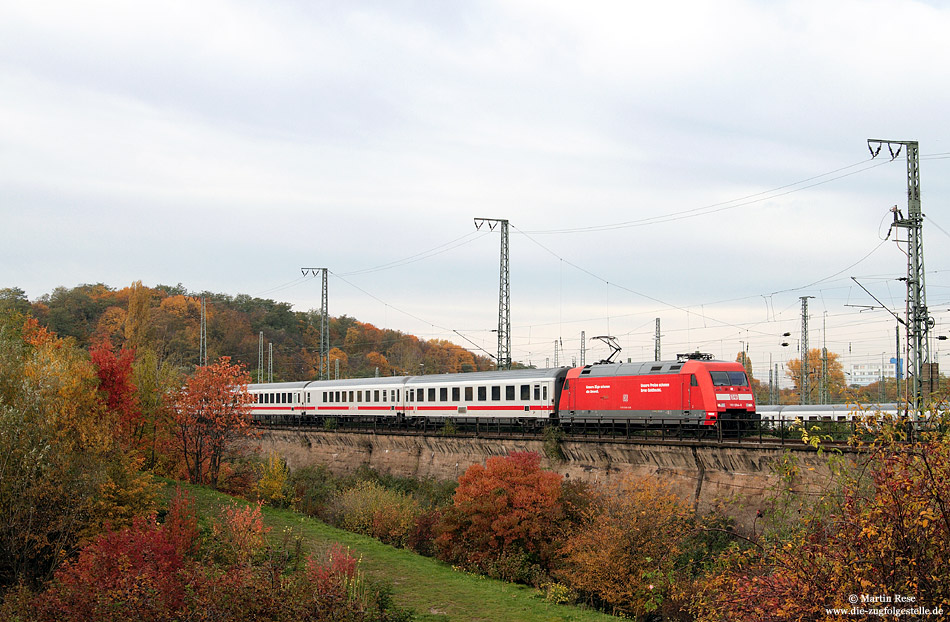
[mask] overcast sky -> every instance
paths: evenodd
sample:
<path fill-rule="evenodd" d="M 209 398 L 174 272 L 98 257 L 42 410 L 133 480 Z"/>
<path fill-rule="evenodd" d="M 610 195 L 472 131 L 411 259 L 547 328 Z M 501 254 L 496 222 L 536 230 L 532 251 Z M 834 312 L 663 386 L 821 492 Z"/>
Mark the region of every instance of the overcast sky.
<path fill-rule="evenodd" d="M 59 287 L 101 282 L 118 289 L 136 281 L 291 302 L 298 311 L 319 308 L 319 280 L 301 276 L 303 266 L 331 269 L 329 313 L 469 346 L 457 333 L 494 354 L 498 311 L 499 233 L 475 230 L 475 216 L 510 220 L 512 357 L 538 365 L 553 364 L 555 339 L 564 344 L 560 363 L 579 359 L 580 336 L 615 335 L 632 360 L 652 359 L 655 318 L 661 318 L 663 358 L 698 349 L 732 360 L 746 346 L 761 378 L 770 364 L 798 358 L 802 296 L 810 296 L 810 344 L 840 353 L 846 366 L 893 357 L 895 320 L 884 311 L 851 306 L 877 304 L 850 279 L 854 276 L 890 308 L 904 313 L 905 246 L 885 241 L 894 204 L 907 211 L 904 152 L 891 162 L 886 148 L 872 161 L 866 139 L 919 140 L 928 302 L 939 334 L 950 334 L 950 143 L 949 10 L 944 4 L 906 1 L 507 2 L 48 2 L 0 2 L 0 287 L 21 287 L 32 300 Z M 588 344 L 588 363 L 608 352 L 597 342 Z"/>

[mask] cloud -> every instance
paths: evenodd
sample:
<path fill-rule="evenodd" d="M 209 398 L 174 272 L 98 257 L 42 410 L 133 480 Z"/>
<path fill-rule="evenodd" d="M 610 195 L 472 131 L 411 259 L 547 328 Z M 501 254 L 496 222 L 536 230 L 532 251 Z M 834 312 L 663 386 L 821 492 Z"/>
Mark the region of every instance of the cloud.
<path fill-rule="evenodd" d="M 882 245 L 892 205 L 906 205 L 904 159 L 871 168 L 866 138 L 920 139 L 924 212 L 940 228 L 947 188 L 945 112 L 950 91 L 940 65 L 950 12 L 937 5 L 907 1 L 660 3 L 481 2 L 464 4 L 219 2 L 160 4 L 33 2 L 4 7 L 0 41 L 0 215 L 15 234 L 0 253 L 3 286 L 21 286 L 34 298 L 58 286 L 100 280 L 119 287 L 137 279 L 233 293 L 273 292 L 303 309 L 317 307 L 318 289 L 304 280 L 285 288 L 305 265 L 326 265 L 340 275 L 400 260 L 472 233 L 476 215 L 511 220 L 512 322 L 517 327 L 516 356 L 550 356 L 554 338 L 614 331 L 632 352 L 652 354 L 652 321 L 662 316 L 671 349 L 707 346 L 728 359 L 743 340 L 756 361 L 790 356 L 774 336 L 800 325 L 798 295 L 815 295 L 815 322 L 828 310 L 828 336 L 853 359 L 892 348 L 892 320 L 847 306 L 862 297 L 848 277 L 857 275 L 899 309 L 906 258 L 891 242 Z M 494 234 L 391 269 L 333 278 L 331 312 L 442 338 L 461 326 L 491 349 L 497 310 L 498 237 Z M 928 224 L 925 240 L 931 308 L 942 331 L 948 301 L 943 234 Z M 641 222 L 597 232 L 539 232 Z"/>

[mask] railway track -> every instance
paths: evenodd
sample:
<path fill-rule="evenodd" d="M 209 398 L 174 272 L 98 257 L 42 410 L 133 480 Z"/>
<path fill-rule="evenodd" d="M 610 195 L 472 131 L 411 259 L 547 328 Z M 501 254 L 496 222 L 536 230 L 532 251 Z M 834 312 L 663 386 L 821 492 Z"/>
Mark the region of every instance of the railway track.
<path fill-rule="evenodd" d="M 686 426 L 660 420 L 652 421 L 644 425 L 613 419 L 593 419 L 564 428 L 539 425 L 519 425 L 516 420 L 474 419 L 464 424 L 421 421 L 347 420 L 332 420 L 309 424 L 302 418 L 295 420 L 259 421 L 254 425 L 261 430 L 278 430 L 302 432 L 321 432 L 453 438 L 548 440 L 575 442 L 651 444 L 736 447 L 760 446 L 764 448 L 805 447 L 795 420 L 782 419 L 765 421 L 761 423 L 741 422 L 723 422 L 708 426 Z M 821 446 L 828 448 L 845 448 L 849 446 L 846 438 L 822 440 Z M 856 432 L 849 424 L 836 424 L 836 432 L 840 435 Z M 748 429 L 737 429 L 740 424 Z"/>

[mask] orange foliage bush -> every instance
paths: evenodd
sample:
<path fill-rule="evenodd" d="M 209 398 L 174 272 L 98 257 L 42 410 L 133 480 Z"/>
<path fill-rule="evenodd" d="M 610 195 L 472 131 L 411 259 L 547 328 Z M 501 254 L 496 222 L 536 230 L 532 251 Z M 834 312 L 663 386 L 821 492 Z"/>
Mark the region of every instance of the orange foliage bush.
<path fill-rule="evenodd" d="M 37 595 L 24 588 L 11 592 L 0 608 L 0 613 L 25 622 L 110 622 L 182 620 L 232 622 L 255 620 L 286 622 L 336 620 L 350 622 L 401 622 L 408 619 L 408 613 L 392 608 L 388 593 L 367 583 L 359 569 L 359 561 L 345 548 L 335 544 L 325 555 L 308 557 L 302 564 L 304 571 L 286 572 L 293 553 L 268 547 L 263 537 L 266 532 L 258 506 L 227 508 L 220 519 L 213 521 L 211 533 L 199 547 L 197 520 L 192 500 L 179 492 L 161 525 L 152 518 L 138 518 L 131 527 L 101 535 L 82 550 L 78 559 L 63 566 L 48 590 Z M 220 551 L 230 551 L 229 559 L 219 559 Z"/>
<path fill-rule="evenodd" d="M 451 563 L 510 580 L 535 581 L 538 573 L 548 567 L 557 547 L 558 523 L 565 513 L 561 499 L 561 476 L 557 473 L 541 470 L 539 454 L 526 452 L 488 459 L 485 466 L 472 465 L 460 479 L 452 506 L 444 513 L 441 532 L 436 541 L 439 557 Z"/>
<path fill-rule="evenodd" d="M 561 548 L 561 564 L 554 574 L 574 589 L 588 596 L 595 604 L 604 605 L 618 613 L 640 616 L 657 610 L 667 596 L 674 582 L 675 564 L 682 550 L 682 541 L 691 532 L 692 510 L 664 484 L 654 479 L 635 481 L 628 478 L 611 487 L 601 489 L 592 502 L 582 513 L 582 522 Z"/>

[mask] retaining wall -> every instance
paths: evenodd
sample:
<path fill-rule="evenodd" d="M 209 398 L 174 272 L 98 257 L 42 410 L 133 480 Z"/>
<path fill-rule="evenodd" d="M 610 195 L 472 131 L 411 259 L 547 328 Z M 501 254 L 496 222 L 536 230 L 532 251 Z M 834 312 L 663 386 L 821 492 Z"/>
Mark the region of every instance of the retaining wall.
<path fill-rule="evenodd" d="M 706 512 L 720 505 L 746 530 L 754 529 L 758 510 L 764 510 L 768 492 L 780 482 L 781 465 L 788 455 L 797 466 L 797 475 L 791 482 L 792 489 L 813 492 L 828 487 L 830 483 L 828 456 L 801 445 L 781 447 L 722 445 L 679 445 L 617 442 L 565 441 L 560 444 L 565 460 L 559 461 L 546 458 L 541 440 L 494 439 L 340 433 L 322 431 L 266 430 L 254 441 L 264 451 L 276 450 L 293 470 L 308 465 L 324 464 L 336 474 L 352 473 L 363 463 L 382 473 L 417 478 L 455 479 L 473 464 L 483 464 L 488 457 L 524 451 L 538 452 L 542 457 L 542 465 L 569 478 L 593 482 L 610 482 L 628 475 L 635 478 L 659 477 L 670 484 L 676 493 L 700 512 Z M 846 453 L 845 458 L 853 461 L 855 454 Z"/>

